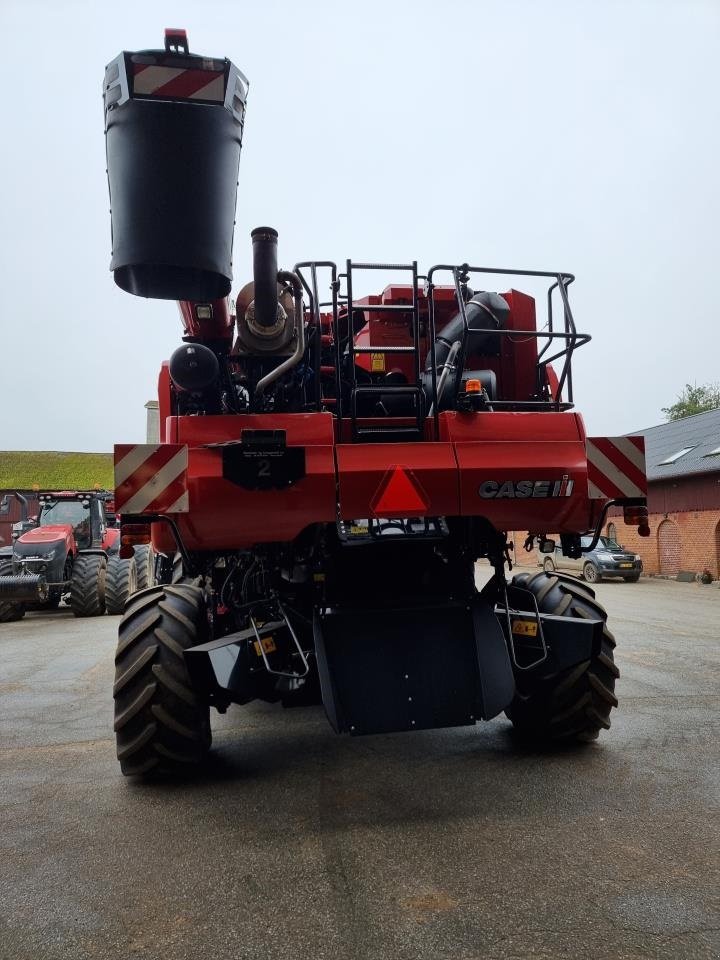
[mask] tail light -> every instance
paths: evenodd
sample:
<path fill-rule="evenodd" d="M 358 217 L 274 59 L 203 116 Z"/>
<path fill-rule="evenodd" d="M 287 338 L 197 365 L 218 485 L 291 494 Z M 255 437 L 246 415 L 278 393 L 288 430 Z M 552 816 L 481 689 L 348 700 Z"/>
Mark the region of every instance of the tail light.
<path fill-rule="evenodd" d="M 139 545 L 150 543 L 151 539 L 151 526 L 148 522 L 147 524 L 122 524 L 120 542 L 122 547 Z"/>
<path fill-rule="evenodd" d="M 650 535 L 649 518 L 647 507 L 641 506 L 626 506 L 623 510 L 623 518 L 626 525 L 636 526 L 638 529 L 638 535 L 642 537 L 647 537 Z"/>

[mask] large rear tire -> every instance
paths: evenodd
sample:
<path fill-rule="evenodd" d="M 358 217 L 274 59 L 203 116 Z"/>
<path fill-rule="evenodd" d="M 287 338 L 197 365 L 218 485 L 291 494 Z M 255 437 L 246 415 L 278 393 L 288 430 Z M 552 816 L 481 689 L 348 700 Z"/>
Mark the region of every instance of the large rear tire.
<path fill-rule="evenodd" d="M 77 617 L 86 617 L 99 616 L 105 613 L 106 605 L 106 583 L 107 561 L 105 555 L 95 554 L 79 554 L 75 560 L 73 567 L 70 591 L 70 603 L 73 613 Z"/>
<path fill-rule="evenodd" d="M 26 610 L 25 604 L 6 600 L 0 601 L 0 623 L 14 622 L 18 621 L 24 617 Z M 12 575 L 13 570 L 11 561 L 0 562 L 0 576 L 5 576 Z"/>
<path fill-rule="evenodd" d="M 155 585 L 154 571 L 155 559 L 155 555 L 150 544 L 143 544 L 134 547 L 134 556 L 137 574 L 137 590 L 139 591 Z"/>
<path fill-rule="evenodd" d="M 127 600 L 137 591 L 137 579 L 135 562 L 133 558 L 123 559 L 118 556 L 108 558 L 105 590 L 107 614 L 114 615 L 123 613 Z"/>
<path fill-rule="evenodd" d="M 212 744 L 208 705 L 200 700 L 193 689 L 184 658 L 184 650 L 205 640 L 207 632 L 204 595 L 200 588 L 190 583 L 154 586 L 130 599 L 120 624 L 114 689 L 117 753 L 123 774 L 130 776 L 159 772 L 173 772 L 201 762 Z"/>
<path fill-rule="evenodd" d="M 555 673 L 542 673 L 542 667 L 516 676 L 517 694 L 507 713 L 517 731 L 524 736 L 535 741 L 591 741 L 597 739 L 601 729 L 610 729 L 610 711 L 619 704 L 613 691 L 619 671 L 614 662 L 613 652 L 616 642 L 606 623 L 607 613 L 590 588 L 569 577 L 540 573 L 533 575 L 526 573 L 513 577 L 512 584 L 532 591 L 535 595 L 540 612 L 572 618 L 603 620 L 603 632 L 600 652 L 594 657 L 568 669 Z"/>

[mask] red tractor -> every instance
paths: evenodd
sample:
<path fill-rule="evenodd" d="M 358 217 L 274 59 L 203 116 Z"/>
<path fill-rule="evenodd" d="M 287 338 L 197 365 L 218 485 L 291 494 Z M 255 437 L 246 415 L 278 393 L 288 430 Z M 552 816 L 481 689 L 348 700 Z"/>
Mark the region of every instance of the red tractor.
<path fill-rule="evenodd" d="M 109 522 L 105 507 L 111 494 L 94 490 L 45 492 L 38 494 L 40 509 L 34 521 L 24 517 L 20 523 L 11 551 L 7 551 L 0 566 L 0 622 L 20 620 L 28 609 L 56 609 L 63 598 L 68 602 L 75 616 L 82 617 L 121 613 L 127 600 L 138 588 L 138 565 L 142 566 L 146 587 L 149 546 L 143 549 L 137 558 L 123 559 L 119 556 L 120 529 Z"/>
<path fill-rule="evenodd" d="M 124 774 L 144 774 L 200 762 L 211 745 L 210 711 L 258 699 L 290 705 L 321 701 L 334 730 L 356 735 L 470 724 L 506 713 L 521 734 L 545 741 L 594 740 L 610 723 L 617 669 L 605 612 L 591 589 L 570 578 L 541 572 L 505 578 L 514 553 L 506 530 L 527 530 L 526 547 L 552 552 L 556 533 L 566 555 L 581 556 L 581 535 L 591 532 L 594 547 L 610 504 L 622 506 L 626 522 L 648 533 L 641 438 L 588 438 L 572 403 L 571 358 L 591 338 L 576 331 L 568 295 L 573 276 L 564 272 L 496 270 L 464 264 L 433 265 L 421 275 L 416 264 L 306 262 L 278 271 L 276 231 L 263 227 L 253 231 L 253 281 L 239 293 L 236 316 L 228 299 L 236 182 L 248 82 L 229 61 L 190 55 L 183 32 L 169 31 L 164 49 L 121 54 L 107 69 L 104 94 L 115 280 L 132 294 L 180 301 L 185 336 L 159 374 L 160 444 L 115 447 L 116 505 L 122 515 L 121 556 L 152 540 L 163 582 L 131 599 L 120 623 L 115 692 L 118 757 Z M 547 283 L 544 329 L 537 321 L 535 300 L 508 284 L 502 292 L 485 291 L 485 278 L 499 275 Z M 371 296 L 357 297 L 361 277 L 392 272 L 399 279 Z M 488 559 L 493 574 L 478 591 L 474 563 Z"/>

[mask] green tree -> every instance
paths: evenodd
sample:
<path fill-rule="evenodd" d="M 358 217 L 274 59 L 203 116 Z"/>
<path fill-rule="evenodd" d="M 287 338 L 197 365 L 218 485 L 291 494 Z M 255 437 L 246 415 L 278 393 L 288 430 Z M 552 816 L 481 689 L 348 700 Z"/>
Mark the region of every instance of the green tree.
<path fill-rule="evenodd" d="M 660 408 L 668 421 L 673 421 L 720 407 L 720 386 L 716 382 L 699 386 L 697 385 L 686 384 L 684 389 L 674 404 L 667 408 Z"/>

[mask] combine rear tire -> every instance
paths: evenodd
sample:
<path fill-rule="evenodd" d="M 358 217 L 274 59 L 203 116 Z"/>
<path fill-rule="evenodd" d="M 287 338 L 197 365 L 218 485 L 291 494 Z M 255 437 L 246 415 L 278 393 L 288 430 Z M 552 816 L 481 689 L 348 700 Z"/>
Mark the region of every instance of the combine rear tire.
<path fill-rule="evenodd" d="M 114 688 L 117 754 L 124 775 L 140 775 L 152 772 L 172 772 L 200 762 L 209 750 L 211 737 L 208 705 L 200 700 L 193 689 L 183 655 L 185 649 L 203 641 L 206 635 L 205 604 L 202 589 L 190 583 L 155 586 L 131 598 L 119 627 L 119 641 L 115 660 L 116 676 Z"/>
<path fill-rule="evenodd" d="M 70 591 L 70 603 L 73 613 L 77 617 L 85 617 L 98 616 L 105 613 L 106 603 L 105 597 L 107 562 L 105 555 L 93 554 L 79 554 L 74 563 Z"/>
<path fill-rule="evenodd" d="M 25 604 L 6 600 L 0 600 L 0 623 L 13 622 L 20 620 L 24 617 L 26 610 Z M 12 575 L 12 561 L 7 561 L 0 564 L 0 576 Z"/>
<path fill-rule="evenodd" d="M 125 605 L 130 596 L 137 591 L 137 581 L 135 559 L 123 559 L 117 556 L 113 556 L 108 559 L 105 588 L 106 605 L 107 613 L 111 615 L 120 614 L 124 611 Z"/>
<path fill-rule="evenodd" d="M 619 671 L 614 662 L 613 653 L 616 643 L 605 622 L 607 617 L 605 609 L 596 599 L 591 589 L 571 578 L 543 573 L 532 575 L 526 573 L 513 577 L 513 584 L 532 591 L 536 596 L 540 612 L 568 617 L 602 620 L 604 624 L 601 649 L 598 655 L 573 667 L 554 674 L 542 673 L 542 666 L 536 671 L 516 675 L 517 694 L 507 713 L 517 731 L 532 740 L 549 741 L 591 741 L 597 739 L 600 729 L 610 729 L 610 710 L 618 704 L 613 690 Z"/>
<path fill-rule="evenodd" d="M 142 590 L 155 585 L 154 571 L 155 559 L 155 555 L 150 544 L 137 545 L 134 549 L 134 555 L 137 574 L 137 591 Z"/>

